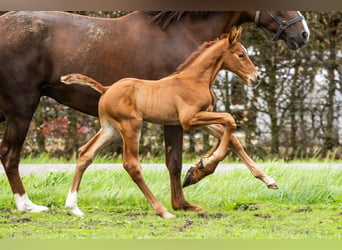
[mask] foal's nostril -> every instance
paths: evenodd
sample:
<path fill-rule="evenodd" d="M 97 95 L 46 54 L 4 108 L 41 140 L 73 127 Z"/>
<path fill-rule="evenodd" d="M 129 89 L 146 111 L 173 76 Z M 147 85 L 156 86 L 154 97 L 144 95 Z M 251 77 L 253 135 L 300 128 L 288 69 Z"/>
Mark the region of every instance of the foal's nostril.
<path fill-rule="evenodd" d="M 257 76 L 257 81 L 261 80 L 260 79 L 260 76 L 258 74 Z"/>
<path fill-rule="evenodd" d="M 303 31 L 302 34 L 303 39 L 306 41 L 308 38 L 308 33 L 305 31 Z"/>

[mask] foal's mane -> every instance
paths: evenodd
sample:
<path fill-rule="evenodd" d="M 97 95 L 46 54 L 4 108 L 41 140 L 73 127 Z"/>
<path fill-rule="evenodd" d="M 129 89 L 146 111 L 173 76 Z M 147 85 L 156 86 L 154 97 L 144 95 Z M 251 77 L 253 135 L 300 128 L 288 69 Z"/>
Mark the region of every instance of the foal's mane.
<path fill-rule="evenodd" d="M 207 17 L 216 12 L 210 11 L 143 11 L 143 13 L 149 17 L 150 17 L 150 21 L 155 23 L 159 25 L 162 29 L 166 29 L 171 23 L 176 22 L 183 18 L 183 17 L 188 16 L 194 20 L 197 19 L 206 19 Z"/>
<path fill-rule="evenodd" d="M 180 72 L 191 65 L 205 50 L 211 47 L 219 41 L 227 37 L 227 34 L 224 34 L 219 38 L 215 40 L 207 42 L 205 42 L 194 52 L 181 64 L 177 67 L 175 71 L 172 75 Z"/>

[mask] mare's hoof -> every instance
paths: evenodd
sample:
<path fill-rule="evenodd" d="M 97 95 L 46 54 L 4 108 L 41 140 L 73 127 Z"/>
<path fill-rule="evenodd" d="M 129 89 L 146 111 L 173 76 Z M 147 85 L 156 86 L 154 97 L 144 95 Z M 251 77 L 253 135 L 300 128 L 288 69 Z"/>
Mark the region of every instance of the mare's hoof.
<path fill-rule="evenodd" d="M 32 204 L 33 205 L 29 208 L 26 208 L 28 209 L 23 211 L 25 212 L 39 213 L 41 212 L 50 210 L 49 209 L 49 208 L 45 206 Z"/>
<path fill-rule="evenodd" d="M 176 210 L 180 210 L 196 212 L 204 210 L 202 206 L 190 203 L 184 200 L 183 201 L 176 204 L 177 205 L 173 204 L 173 209 Z"/>
<path fill-rule="evenodd" d="M 188 170 L 183 182 L 183 188 L 191 185 L 196 183 L 197 182 L 193 179 L 194 175 L 194 167 L 190 167 L 192 168 L 188 168 L 190 169 Z"/>
<path fill-rule="evenodd" d="M 199 205 L 191 204 L 188 205 L 188 206 L 181 208 L 185 211 L 187 211 L 198 212 L 203 210 L 203 207 Z"/>

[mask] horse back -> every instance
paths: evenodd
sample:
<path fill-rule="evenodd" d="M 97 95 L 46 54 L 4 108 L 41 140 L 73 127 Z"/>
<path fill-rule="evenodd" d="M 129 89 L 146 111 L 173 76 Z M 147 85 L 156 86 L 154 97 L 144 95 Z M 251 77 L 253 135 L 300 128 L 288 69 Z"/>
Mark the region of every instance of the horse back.
<path fill-rule="evenodd" d="M 83 16 L 60 12 L 32 12 L 10 12 L 0 17 L 0 79 L 0 88 L 7 89 L 9 93 L 14 93 L 13 89 L 21 89 L 25 85 L 27 91 L 34 92 L 52 97 L 59 102 L 86 113 L 97 114 L 97 102 L 100 95 L 90 87 L 78 86 L 66 86 L 59 81 L 61 75 L 73 73 L 79 73 L 92 77 L 105 85 L 109 85 L 122 78 L 133 77 L 144 79 L 158 79 L 172 73 L 185 58 L 186 54 L 193 49 L 193 44 L 189 47 L 180 46 L 182 40 L 175 42 L 176 37 L 170 37 L 166 31 L 162 30 L 156 25 L 150 23 L 142 13 L 136 12 L 116 19 L 96 18 Z M 84 102 L 85 99 L 89 100 L 85 106 Z"/>

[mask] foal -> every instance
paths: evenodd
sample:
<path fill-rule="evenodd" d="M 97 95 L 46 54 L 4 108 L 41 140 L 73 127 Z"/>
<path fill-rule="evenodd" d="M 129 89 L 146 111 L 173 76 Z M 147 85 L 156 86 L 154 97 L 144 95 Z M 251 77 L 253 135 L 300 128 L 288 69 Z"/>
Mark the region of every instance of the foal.
<path fill-rule="evenodd" d="M 238 42 L 242 29 L 233 27 L 228 35 L 215 41 L 205 43 L 195 52 L 171 75 L 156 81 L 151 81 L 129 78 L 122 79 L 108 88 L 90 78 L 79 74 L 70 74 L 61 77 L 61 81 L 67 84 L 88 84 L 102 94 L 99 103 L 99 117 L 101 129 L 88 143 L 79 149 L 79 157 L 71 188 L 65 205 L 76 215 L 82 216 L 83 212 L 77 207 L 77 194 L 83 173 L 90 164 L 100 149 L 111 140 L 115 132 L 115 127 L 120 133 L 123 140 L 123 165 L 125 169 L 143 193 L 151 206 L 155 214 L 159 215 L 165 218 L 174 218 L 175 216 L 168 212 L 152 193 L 146 184 L 143 178 L 139 161 L 139 141 L 143 120 L 154 123 L 169 125 L 181 125 L 185 131 L 215 124 L 219 125 L 224 128 L 223 134 L 219 136 L 219 143 L 211 154 L 212 160 L 221 161 L 225 156 L 232 132 L 237 126 L 231 114 L 212 112 L 216 100 L 212 90 L 212 86 L 219 70 L 224 69 L 229 70 L 236 74 L 250 86 L 256 86 L 259 78 L 258 73 L 248 56 L 244 47 Z"/>

